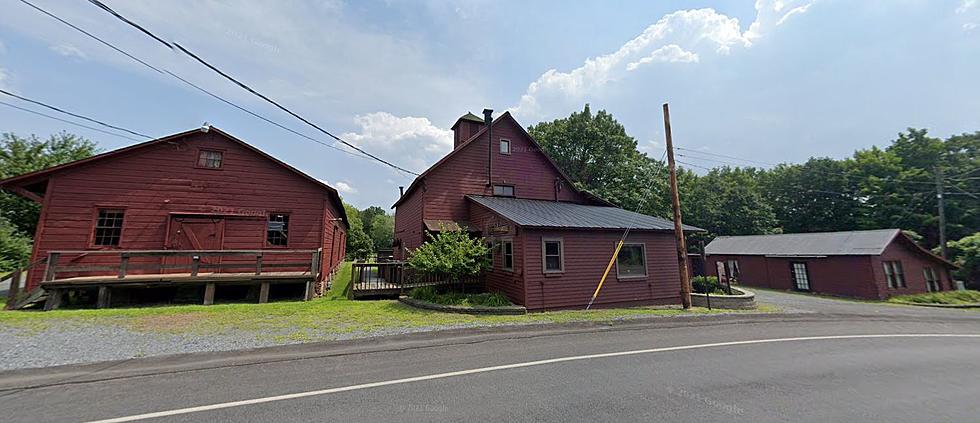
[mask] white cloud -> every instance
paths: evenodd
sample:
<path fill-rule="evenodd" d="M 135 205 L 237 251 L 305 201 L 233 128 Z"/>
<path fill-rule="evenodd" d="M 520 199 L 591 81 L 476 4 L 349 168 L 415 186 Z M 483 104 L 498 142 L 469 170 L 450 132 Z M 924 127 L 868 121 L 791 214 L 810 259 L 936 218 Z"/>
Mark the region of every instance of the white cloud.
<path fill-rule="evenodd" d="M 71 44 L 58 44 L 50 47 L 51 50 L 63 56 L 70 57 L 75 57 L 83 59 L 88 59 L 87 55 L 82 51 L 73 45 Z"/>
<path fill-rule="evenodd" d="M 360 128 L 358 132 L 349 132 L 342 135 L 344 139 L 360 147 L 385 157 L 389 157 L 399 163 L 406 163 L 409 168 L 418 171 L 424 170 L 428 165 L 452 150 L 452 131 L 434 126 L 426 117 L 399 117 L 386 112 L 376 112 L 354 117 L 354 123 Z"/>
<path fill-rule="evenodd" d="M 702 54 L 730 54 L 734 48 L 748 48 L 774 26 L 781 24 L 790 16 L 805 13 L 814 0 L 781 1 L 777 0 L 756 0 L 757 19 L 742 33 L 738 19 L 721 14 L 712 9 L 681 10 L 666 15 L 612 53 L 587 59 L 582 66 L 567 72 L 550 69 L 532 82 L 511 111 L 523 119 L 535 119 L 544 117 L 553 103 L 558 103 L 563 110 L 587 96 L 597 94 L 609 84 L 627 76 L 628 71 L 637 69 L 640 65 L 655 62 L 698 62 Z"/>
<path fill-rule="evenodd" d="M 359 191 L 348 183 L 343 181 L 339 181 L 335 183 L 334 182 L 333 187 L 337 189 L 338 192 L 346 194 L 355 193 Z"/>
<path fill-rule="evenodd" d="M 650 63 L 654 61 L 668 63 L 673 63 L 677 62 L 684 63 L 699 62 L 699 56 L 695 53 L 683 49 L 679 46 L 675 44 L 670 44 L 653 51 L 651 54 L 627 65 L 627 70 L 632 71 L 638 68 L 640 65 Z"/>
<path fill-rule="evenodd" d="M 960 5 L 955 11 L 956 14 L 964 14 L 975 8 L 977 5 L 977 0 L 962 0 Z"/>

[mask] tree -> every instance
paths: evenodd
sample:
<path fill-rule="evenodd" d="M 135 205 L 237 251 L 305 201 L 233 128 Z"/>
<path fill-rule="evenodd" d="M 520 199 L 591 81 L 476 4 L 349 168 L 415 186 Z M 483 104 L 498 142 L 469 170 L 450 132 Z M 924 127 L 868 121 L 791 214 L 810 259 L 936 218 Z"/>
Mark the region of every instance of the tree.
<path fill-rule="evenodd" d="M 461 230 L 448 230 L 441 228 L 440 232 L 428 234 L 429 239 L 417 248 L 410 251 L 408 263 L 414 268 L 426 272 L 447 276 L 452 283 L 461 282 L 464 277 L 475 275 L 490 266 L 487 256 L 489 249 L 483 240 L 476 238 L 472 238 L 465 232 Z"/>
<path fill-rule="evenodd" d="M 976 232 L 959 240 L 948 243 L 948 249 L 952 260 L 959 268 L 955 273 L 956 278 L 965 282 L 972 289 L 980 289 L 980 232 Z"/>
<path fill-rule="evenodd" d="M 772 233 L 777 225 L 776 217 L 768 202 L 762 195 L 759 188 L 759 178 L 762 172 L 754 168 L 738 168 L 724 167 L 711 170 L 706 175 L 699 177 L 683 200 L 686 207 L 684 220 L 708 230 L 711 235 L 744 235 Z"/>
<path fill-rule="evenodd" d="M 371 240 L 365 232 L 360 216 L 360 212 L 352 205 L 344 203 L 345 211 L 347 215 L 349 228 L 347 234 L 346 249 L 348 257 L 352 259 L 366 259 L 371 255 L 372 249 L 372 244 Z"/>
<path fill-rule="evenodd" d="M 12 271 L 19 267 L 26 265 L 29 260 L 31 251 L 31 239 L 27 236 L 23 234 L 12 224 L 1 216 L 0 218 L 0 273 Z"/>
<path fill-rule="evenodd" d="M 371 225 L 374 221 L 375 216 L 382 215 L 386 214 L 384 209 L 378 206 L 370 206 L 360 212 L 360 216 L 362 221 L 364 225 L 364 230 L 367 234 L 371 235 L 373 233 Z"/>
<path fill-rule="evenodd" d="M 27 138 L 22 138 L 10 133 L 0 134 L 0 180 L 88 157 L 97 152 L 96 144 L 89 140 L 66 132 L 62 132 L 51 136 L 45 141 L 33 135 Z M 19 232 L 30 237 L 34 235 L 41 205 L 16 195 L 4 192 L 0 196 L 0 216 L 9 221 Z"/>
<path fill-rule="evenodd" d="M 369 235 L 372 241 L 375 250 L 388 249 L 392 247 L 394 228 L 394 217 L 386 214 L 382 214 L 373 216 L 369 229 Z"/>

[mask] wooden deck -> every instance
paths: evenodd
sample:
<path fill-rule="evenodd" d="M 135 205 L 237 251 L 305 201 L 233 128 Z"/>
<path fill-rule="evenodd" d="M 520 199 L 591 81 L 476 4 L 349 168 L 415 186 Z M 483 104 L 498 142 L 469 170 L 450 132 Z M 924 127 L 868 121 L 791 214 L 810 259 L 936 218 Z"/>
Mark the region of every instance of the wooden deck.
<path fill-rule="evenodd" d="M 444 276 L 417 272 L 410 268 L 403 262 L 387 262 L 385 263 L 356 263 L 352 265 L 351 279 L 347 293 L 348 297 L 354 299 L 384 297 L 395 297 L 405 294 L 412 289 L 425 286 L 442 286 L 451 284 Z M 463 287 L 478 287 L 483 285 L 484 281 L 483 275 L 477 275 L 463 281 Z"/>
<path fill-rule="evenodd" d="M 217 285 L 255 285 L 259 287 L 258 303 L 268 302 L 270 285 L 284 283 L 306 283 L 304 299 L 309 300 L 314 296 L 317 283 L 321 281 L 321 250 L 139 250 L 135 251 L 54 251 L 49 254 L 43 279 L 40 285 L 48 294 L 44 307 L 46 311 L 59 307 L 66 292 L 71 290 L 98 288 L 97 308 L 110 306 L 112 288 L 141 288 L 175 286 L 204 286 L 203 305 L 213 304 Z"/>

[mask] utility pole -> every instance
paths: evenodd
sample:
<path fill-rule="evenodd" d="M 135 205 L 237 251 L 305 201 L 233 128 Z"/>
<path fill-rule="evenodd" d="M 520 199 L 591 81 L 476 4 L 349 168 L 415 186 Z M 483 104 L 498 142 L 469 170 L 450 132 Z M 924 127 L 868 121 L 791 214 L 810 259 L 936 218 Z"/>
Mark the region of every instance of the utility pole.
<path fill-rule="evenodd" d="M 937 166 L 935 170 L 936 182 L 936 190 L 939 221 L 939 242 L 941 251 L 941 255 L 944 259 L 948 259 L 946 233 L 946 220 L 944 202 L 944 188 L 943 184 L 944 180 L 942 167 L 937 165 Z"/>
<path fill-rule="evenodd" d="M 679 196 L 678 191 L 669 115 L 669 108 L 667 103 L 664 103 L 663 108 L 665 127 L 666 146 L 668 162 L 673 218 L 677 249 L 678 263 L 678 269 L 680 273 L 681 287 L 680 291 L 683 308 L 688 310 L 691 306 L 691 287 L 688 269 L 687 251 L 685 238 L 683 230 Z"/>

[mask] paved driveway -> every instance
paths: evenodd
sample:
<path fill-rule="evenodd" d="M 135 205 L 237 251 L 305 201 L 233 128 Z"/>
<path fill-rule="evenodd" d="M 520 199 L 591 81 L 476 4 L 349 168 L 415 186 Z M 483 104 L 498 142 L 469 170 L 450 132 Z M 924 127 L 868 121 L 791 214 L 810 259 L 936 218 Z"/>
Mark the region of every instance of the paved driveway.
<path fill-rule="evenodd" d="M 776 305 L 788 312 L 882 316 L 893 316 L 912 317 L 980 319 L 980 309 L 949 309 L 860 301 L 822 297 L 806 294 L 746 288 L 755 293 L 758 302 Z"/>

